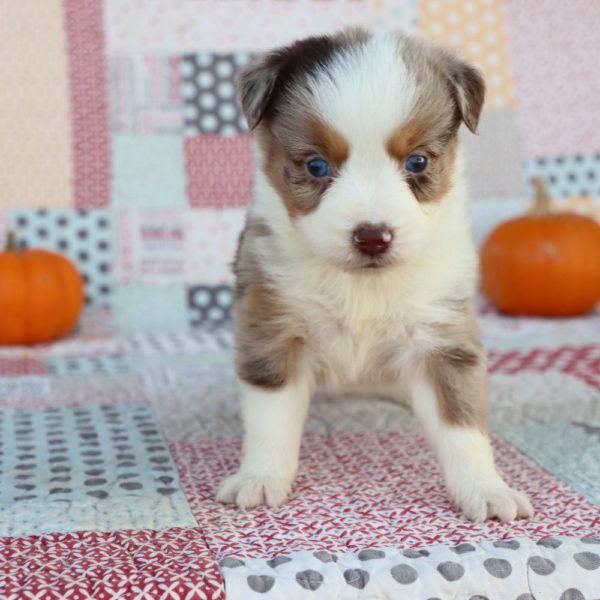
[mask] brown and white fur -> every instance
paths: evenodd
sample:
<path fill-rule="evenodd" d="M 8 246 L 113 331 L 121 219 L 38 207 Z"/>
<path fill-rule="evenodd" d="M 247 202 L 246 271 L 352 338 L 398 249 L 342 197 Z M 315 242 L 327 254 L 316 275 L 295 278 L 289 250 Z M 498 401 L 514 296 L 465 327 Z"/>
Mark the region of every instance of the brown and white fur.
<path fill-rule="evenodd" d="M 478 262 L 468 219 L 457 134 L 461 122 L 475 132 L 483 102 L 485 85 L 477 71 L 450 53 L 424 41 L 404 36 L 349 30 L 334 36 L 310 38 L 264 55 L 241 73 L 238 82 L 240 104 L 254 133 L 258 164 L 255 194 L 236 257 L 236 304 L 237 368 L 241 389 L 241 409 L 246 431 L 240 470 L 221 484 L 217 499 L 244 507 L 282 504 L 290 493 L 297 470 L 300 440 L 311 396 L 316 387 L 369 390 L 409 396 L 414 411 L 439 460 L 451 501 L 470 519 L 477 521 L 495 517 L 505 520 L 534 514 L 527 497 L 509 487 L 496 471 L 487 430 L 486 365 L 475 325 L 473 303 Z M 352 239 L 357 227 L 383 226 L 393 237 L 387 251 L 372 257 L 358 251 Z M 333 169 L 325 180 L 310 176 L 305 163 L 312 157 L 324 157 Z M 414 176 L 405 169 L 406 157 L 417 151 L 430 159 L 424 173 Z"/>

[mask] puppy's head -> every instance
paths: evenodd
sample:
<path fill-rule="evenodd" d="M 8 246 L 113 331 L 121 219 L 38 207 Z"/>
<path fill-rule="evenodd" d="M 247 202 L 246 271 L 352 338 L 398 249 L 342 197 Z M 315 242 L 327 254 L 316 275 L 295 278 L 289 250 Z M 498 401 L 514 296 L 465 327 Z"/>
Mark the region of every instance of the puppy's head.
<path fill-rule="evenodd" d="M 451 187 L 458 129 L 461 122 L 475 132 L 484 98 L 484 83 L 478 72 L 452 54 L 426 42 L 397 35 L 374 36 L 362 30 L 350 30 L 335 36 L 309 38 L 264 55 L 242 72 L 238 80 L 239 101 L 249 124 L 257 133 L 263 172 L 287 209 L 287 215 L 313 253 L 345 269 L 378 268 L 399 263 L 419 253 L 432 235 L 431 216 Z"/>

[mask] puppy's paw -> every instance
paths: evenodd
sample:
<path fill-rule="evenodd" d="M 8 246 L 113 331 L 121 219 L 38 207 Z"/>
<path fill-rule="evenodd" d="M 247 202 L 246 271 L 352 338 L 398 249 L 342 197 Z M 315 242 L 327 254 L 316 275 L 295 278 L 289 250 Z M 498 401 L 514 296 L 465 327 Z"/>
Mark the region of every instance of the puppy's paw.
<path fill-rule="evenodd" d="M 219 487 L 216 497 L 217 501 L 228 504 L 234 504 L 244 509 L 264 505 L 275 507 L 281 506 L 287 499 L 292 489 L 292 481 L 284 478 L 280 478 L 266 474 L 261 474 L 240 471 L 224 480 Z"/>
<path fill-rule="evenodd" d="M 469 520 L 478 523 L 489 519 L 496 518 L 502 521 L 510 521 L 520 517 L 531 517 L 535 513 L 532 505 L 524 494 L 510 487 L 499 477 L 490 479 L 474 480 L 470 482 L 465 482 L 460 486 L 455 486 L 449 490 L 451 498 L 457 509 L 461 511 Z"/>

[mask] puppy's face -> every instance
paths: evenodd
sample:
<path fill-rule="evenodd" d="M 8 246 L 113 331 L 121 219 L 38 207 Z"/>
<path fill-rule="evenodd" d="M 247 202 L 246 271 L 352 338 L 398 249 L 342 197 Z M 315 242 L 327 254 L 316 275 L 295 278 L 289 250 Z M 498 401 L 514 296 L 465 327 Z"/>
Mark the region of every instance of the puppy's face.
<path fill-rule="evenodd" d="M 257 130 L 263 171 L 286 207 L 288 216 L 313 254 L 348 271 L 379 268 L 404 262 L 414 256 L 431 240 L 431 216 L 451 187 L 458 126 L 462 120 L 474 132 L 483 101 L 484 85 L 477 71 L 441 49 L 415 39 L 393 36 L 374 37 L 358 29 L 332 37 L 310 38 L 266 55 L 243 72 L 239 79 L 239 98 L 250 127 Z"/>

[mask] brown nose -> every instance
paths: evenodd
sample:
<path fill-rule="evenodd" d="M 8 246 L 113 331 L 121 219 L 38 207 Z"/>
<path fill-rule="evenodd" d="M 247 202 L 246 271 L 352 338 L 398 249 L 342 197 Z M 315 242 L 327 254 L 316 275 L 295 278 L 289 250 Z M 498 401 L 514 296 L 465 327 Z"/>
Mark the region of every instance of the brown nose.
<path fill-rule="evenodd" d="M 361 253 L 371 256 L 375 256 L 383 253 L 387 251 L 392 240 L 393 235 L 391 230 L 385 226 L 367 225 L 363 225 L 356 229 L 353 233 L 352 239 L 355 246 Z"/>

